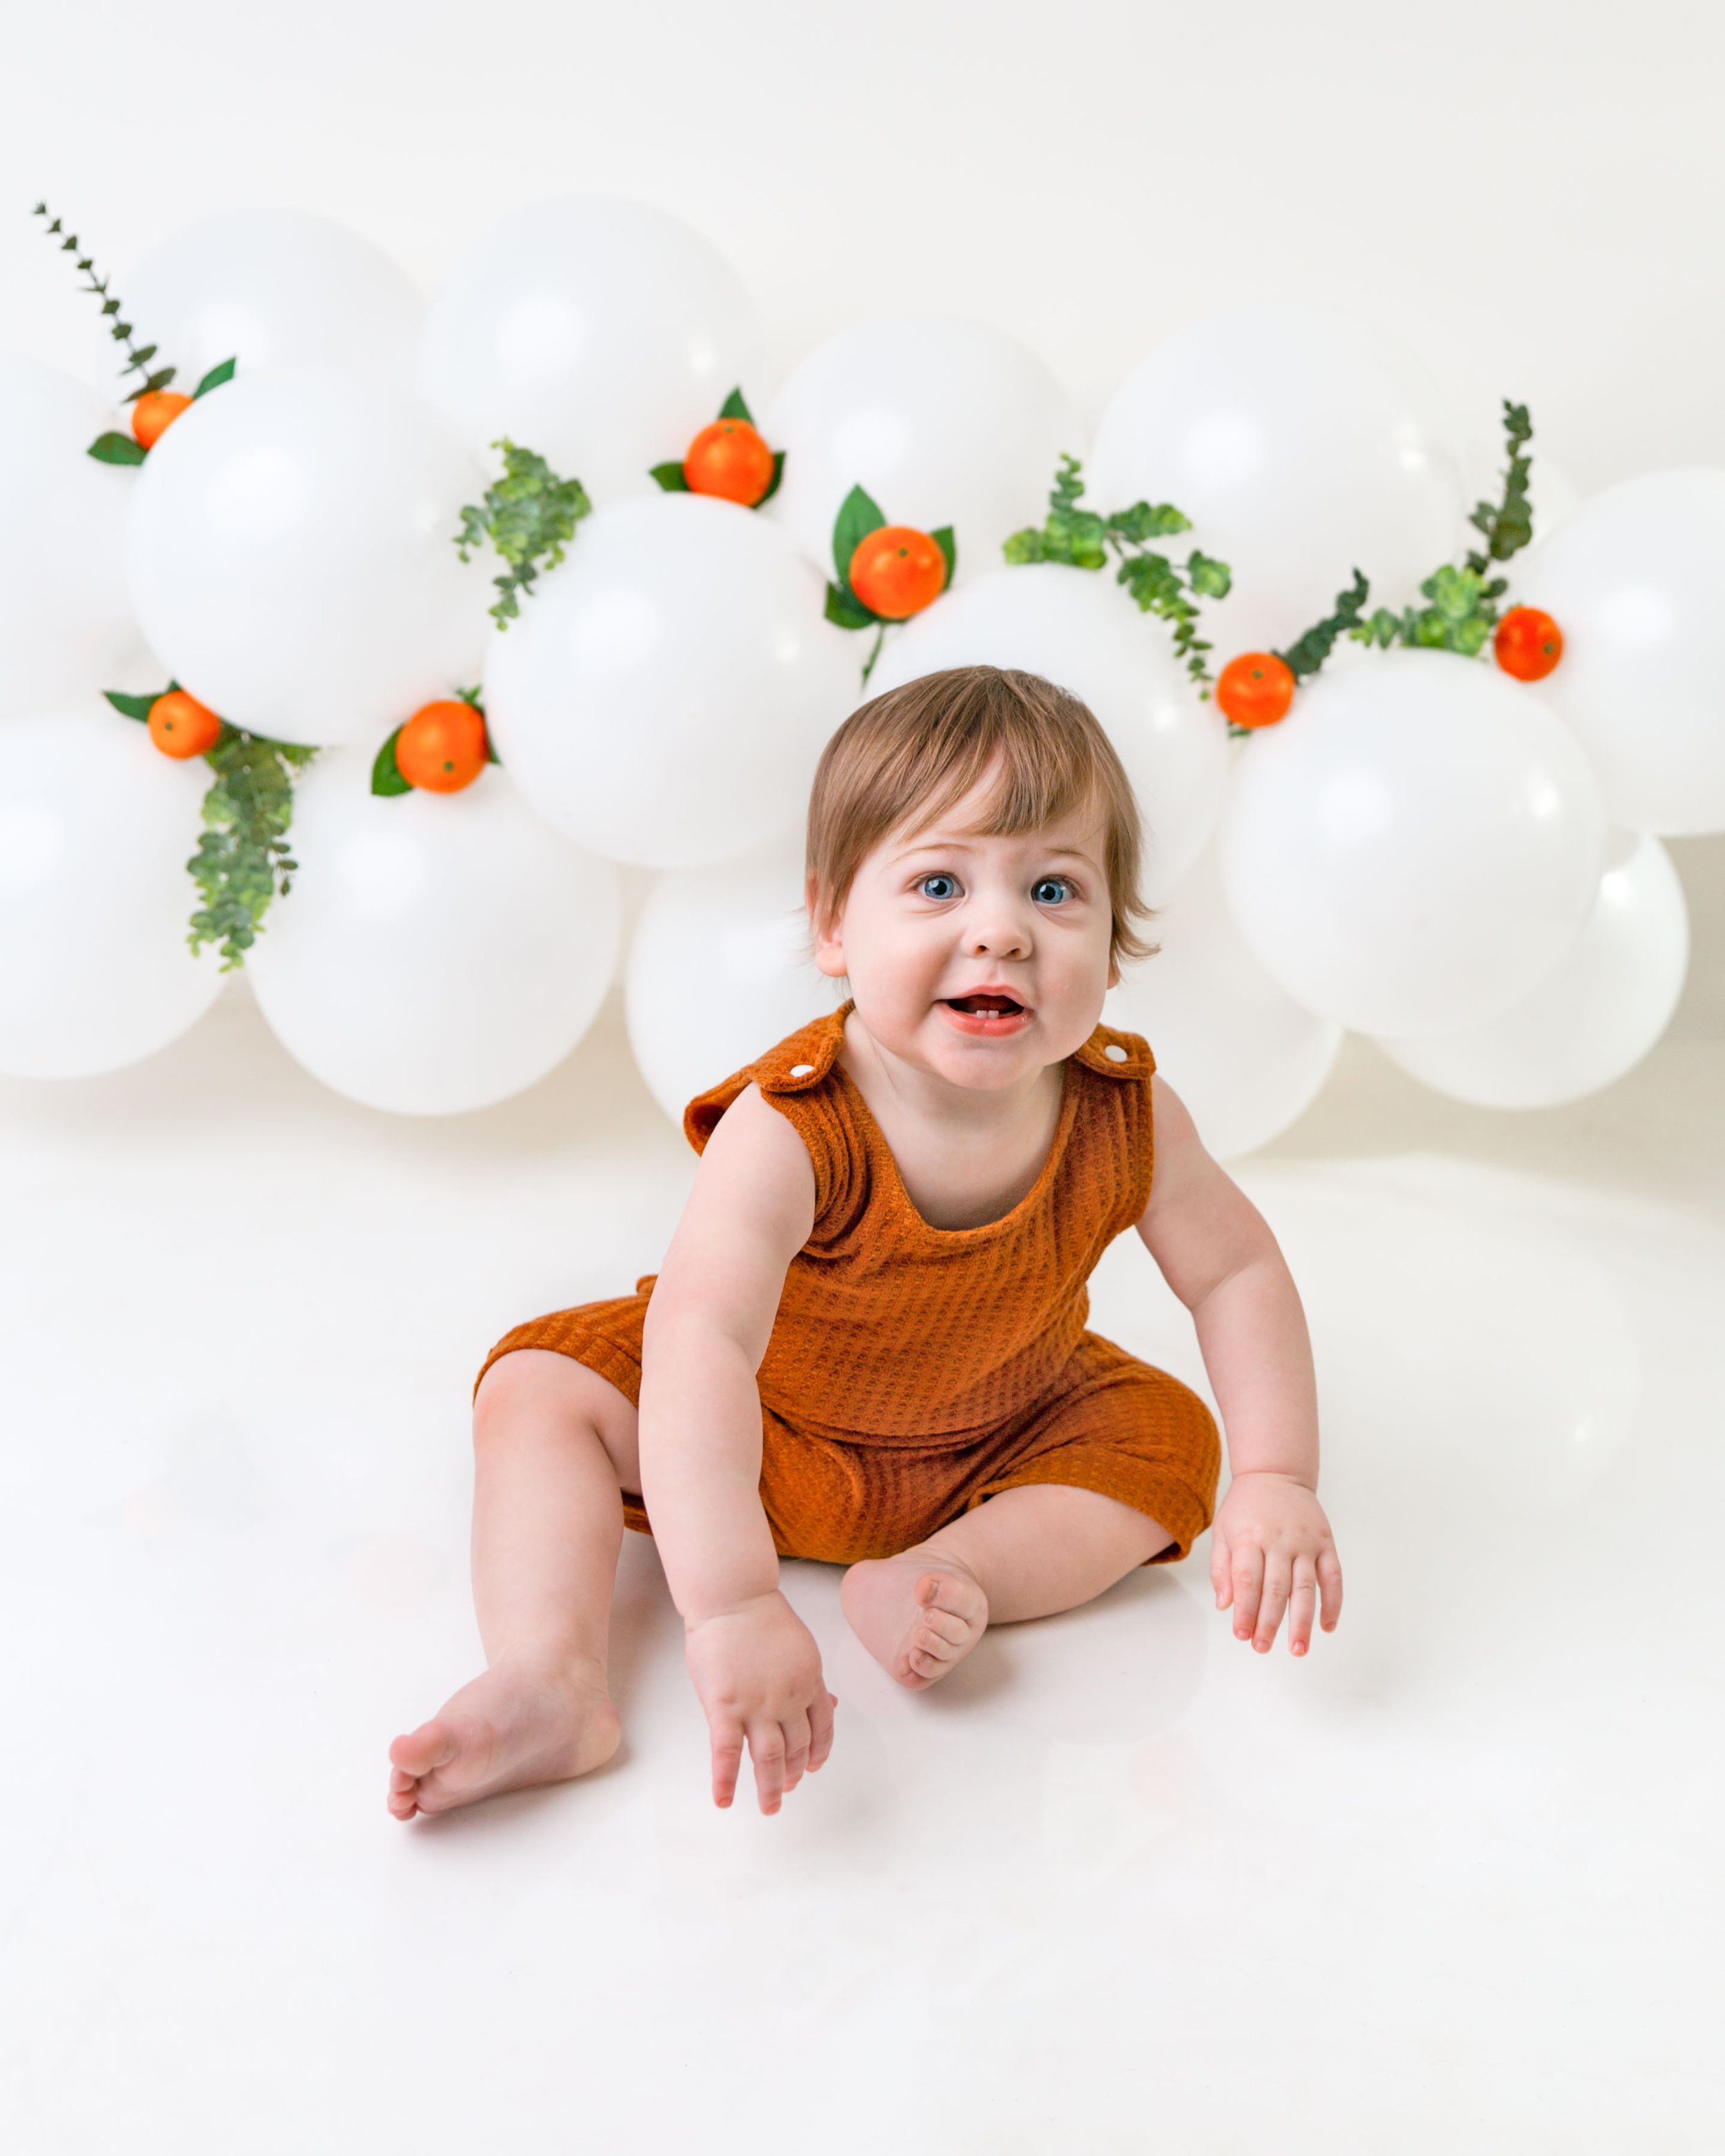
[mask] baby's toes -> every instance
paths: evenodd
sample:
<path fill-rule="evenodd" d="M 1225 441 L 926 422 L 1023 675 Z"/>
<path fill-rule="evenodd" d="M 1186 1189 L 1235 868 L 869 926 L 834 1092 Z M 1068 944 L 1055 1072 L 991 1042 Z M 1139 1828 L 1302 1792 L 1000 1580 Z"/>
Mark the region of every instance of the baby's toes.
<path fill-rule="evenodd" d="M 937 1607 L 927 1607 L 923 1612 L 917 1630 L 918 1640 L 940 1643 L 955 1649 L 961 1649 L 970 1641 L 974 1627 L 964 1618 Z"/>

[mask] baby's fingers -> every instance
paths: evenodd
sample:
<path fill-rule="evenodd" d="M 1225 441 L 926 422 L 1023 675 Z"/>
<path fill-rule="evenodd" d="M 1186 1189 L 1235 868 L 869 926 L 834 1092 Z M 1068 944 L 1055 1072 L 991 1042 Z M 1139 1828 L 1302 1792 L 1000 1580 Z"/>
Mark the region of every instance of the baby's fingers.
<path fill-rule="evenodd" d="M 754 1767 L 759 1809 L 763 1815 L 773 1814 L 779 1810 L 785 1786 L 786 1745 L 783 1732 L 777 1721 L 759 1721 L 748 1725 L 748 1744 Z"/>
<path fill-rule="evenodd" d="M 1219 1524 L 1213 1528 L 1210 1556 L 1210 1575 L 1218 1609 L 1227 1608 L 1232 1599 L 1231 1553 L 1229 1543 Z"/>
<path fill-rule="evenodd" d="M 824 1764 L 831 1751 L 834 1738 L 834 1717 L 837 1702 L 834 1696 L 827 1691 L 823 1685 L 819 1688 L 809 1710 L 811 1733 L 809 1771 L 814 1772 Z"/>
<path fill-rule="evenodd" d="M 1312 1558 L 1303 1552 L 1295 1559 L 1289 1608 L 1289 1648 L 1293 1656 L 1302 1656 L 1307 1652 L 1317 1596 L 1316 1573 Z"/>
<path fill-rule="evenodd" d="M 1262 1598 L 1253 1636 L 1254 1649 L 1259 1652 L 1269 1652 L 1289 1599 L 1291 1581 L 1291 1562 L 1286 1553 L 1273 1550 L 1266 1559 Z"/>
<path fill-rule="evenodd" d="M 783 1787 L 786 1793 L 795 1788 L 807 1769 L 811 1744 L 810 1719 L 806 1712 L 799 1712 L 788 1717 L 780 1726 L 785 1749 Z"/>
<path fill-rule="evenodd" d="M 1343 1597 L 1343 1576 L 1339 1562 L 1333 1548 L 1327 1548 L 1319 1553 L 1316 1566 L 1317 1578 L 1322 1591 L 1322 1625 L 1327 1630 L 1333 1630 L 1340 1616 Z"/>
<path fill-rule="evenodd" d="M 1263 1579 L 1264 1558 L 1260 1548 L 1244 1543 L 1230 1553 L 1230 1579 L 1235 1614 L 1235 1635 L 1243 1640 L 1251 1638 L 1256 1623 Z"/>
<path fill-rule="evenodd" d="M 710 1723 L 713 1797 L 716 1805 L 724 1809 L 732 1804 L 741 1766 L 744 1746 L 744 1732 L 741 1722 L 732 1719 L 718 1719 Z"/>

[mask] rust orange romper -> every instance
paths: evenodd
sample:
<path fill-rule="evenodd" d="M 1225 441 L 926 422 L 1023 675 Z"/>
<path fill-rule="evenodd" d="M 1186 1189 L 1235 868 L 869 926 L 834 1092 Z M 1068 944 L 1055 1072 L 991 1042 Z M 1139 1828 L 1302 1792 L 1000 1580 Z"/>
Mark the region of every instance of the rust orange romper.
<path fill-rule="evenodd" d="M 1100 1027 L 1068 1062 L 1056 1138 L 1034 1186 L 1003 1219 L 968 1229 L 932 1227 L 912 1205 L 877 1123 L 837 1058 L 848 1006 L 806 1027 L 688 1105 L 685 1132 L 699 1152 L 727 1106 L 752 1081 L 803 1137 L 815 1171 L 816 1212 L 809 1239 L 791 1262 L 758 1380 L 764 1427 L 760 1497 L 779 1553 L 840 1563 L 897 1553 L 1000 1491 L 1031 1484 L 1071 1485 L 1099 1492 L 1148 1513 L 1174 1538 L 1151 1563 L 1183 1558 L 1212 1518 L 1220 1461 L 1214 1418 L 1193 1390 L 1086 1329 L 1088 1278 L 1107 1245 L 1140 1218 L 1149 1194 L 1153 1162 L 1150 1050 L 1139 1036 Z M 593 1368 L 638 1404 L 644 1314 L 656 1276 L 644 1277 L 633 1296 L 562 1310 L 514 1328 L 493 1348 L 480 1375 L 501 1355 L 528 1347 L 558 1351 Z M 628 1525 L 650 1532 L 639 1498 L 624 1494 Z"/>

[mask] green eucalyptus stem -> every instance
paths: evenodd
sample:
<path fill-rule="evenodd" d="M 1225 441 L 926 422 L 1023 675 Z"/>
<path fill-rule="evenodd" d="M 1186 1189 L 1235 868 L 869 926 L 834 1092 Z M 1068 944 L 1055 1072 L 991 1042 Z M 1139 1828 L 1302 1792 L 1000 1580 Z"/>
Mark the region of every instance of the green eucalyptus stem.
<path fill-rule="evenodd" d="M 164 388 L 173 380 L 177 371 L 172 365 L 148 372 L 149 364 L 159 348 L 155 345 L 136 346 L 132 340 L 133 325 L 121 319 L 122 302 L 110 294 L 108 279 L 96 277 L 92 257 L 80 253 L 80 243 L 75 234 L 65 233 L 61 218 L 55 215 L 44 227 L 46 235 L 60 239 L 60 251 L 74 253 L 77 268 L 88 280 L 81 289 L 101 298 L 101 315 L 110 319 L 109 333 L 112 340 L 123 343 L 128 357 L 123 373 L 139 372 L 146 377 L 121 401 L 131 403 L 146 394 Z M 49 214 L 45 202 L 38 202 L 32 214 L 46 219 Z"/>

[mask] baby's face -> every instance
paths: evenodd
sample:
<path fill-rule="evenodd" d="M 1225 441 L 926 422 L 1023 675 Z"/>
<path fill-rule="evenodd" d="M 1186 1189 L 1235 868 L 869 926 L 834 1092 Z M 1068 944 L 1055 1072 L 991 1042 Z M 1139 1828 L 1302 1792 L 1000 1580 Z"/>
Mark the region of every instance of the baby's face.
<path fill-rule="evenodd" d="M 1111 908 L 1104 860 L 1105 829 L 1100 810 L 1086 808 L 1036 833 L 989 836 L 975 829 L 994 793 L 992 773 L 930 829 L 895 833 L 862 862 L 838 919 L 816 935 L 816 961 L 828 975 L 848 974 L 858 1017 L 876 1043 L 912 1065 L 964 1087 L 1006 1086 L 1071 1055 L 1091 1034 L 1115 973 L 1110 961 Z"/>

